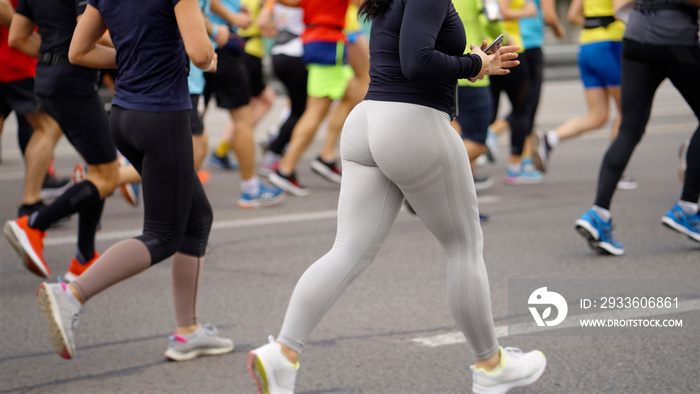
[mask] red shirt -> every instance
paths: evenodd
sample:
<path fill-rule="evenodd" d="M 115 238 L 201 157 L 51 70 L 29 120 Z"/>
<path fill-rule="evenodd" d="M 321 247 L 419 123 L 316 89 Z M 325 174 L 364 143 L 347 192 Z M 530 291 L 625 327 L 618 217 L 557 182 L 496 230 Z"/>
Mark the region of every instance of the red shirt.
<path fill-rule="evenodd" d="M 301 0 L 300 5 L 304 11 L 304 22 L 307 26 L 301 37 L 304 43 L 321 41 L 326 42 L 334 42 L 345 41 L 345 36 L 343 32 L 347 10 L 349 5 L 349 0 Z"/>
<path fill-rule="evenodd" d="M 0 83 L 7 83 L 29 78 L 34 78 L 37 60 L 34 58 L 23 53 L 18 50 L 9 47 L 8 40 L 9 30 L 3 26 L 0 26 Z M 10 0 L 15 9 L 19 0 Z"/>

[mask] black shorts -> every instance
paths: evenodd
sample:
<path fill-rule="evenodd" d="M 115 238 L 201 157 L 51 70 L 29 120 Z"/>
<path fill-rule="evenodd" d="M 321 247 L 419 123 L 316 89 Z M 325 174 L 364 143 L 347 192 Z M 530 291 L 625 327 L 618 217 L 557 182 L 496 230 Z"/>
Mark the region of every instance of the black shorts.
<path fill-rule="evenodd" d="M 0 83 L 0 98 L 4 100 L 5 104 L 15 111 L 18 115 L 22 115 L 36 112 L 38 109 L 34 94 L 34 78 L 27 78 L 22 80 L 6 83 Z"/>
<path fill-rule="evenodd" d="M 203 121 L 203 114 L 199 112 L 198 106 L 200 99 L 201 95 L 197 94 L 191 94 L 190 96 L 192 103 L 192 108 L 191 112 L 190 121 L 192 135 L 202 135 L 204 130 Z"/>
<path fill-rule="evenodd" d="M 116 148 L 109 131 L 109 121 L 101 99 L 96 92 L 90 96 L 37 96 L 39 107 L 50 115 L 57 121 L 66 137 L 89 165 L 97 165 L 109 163 L 116 160 L 117 156 Z"/>
<path fill-rule="evenodd" d="M 214 73 L 205 73 L 205 102 L 208 102 L 209 96 L 214 93 L 218 107 L 226 109 L 235 109 L 249 104 L 251 95 L 250 80 L 249 75 L 242 56 L 224 48 L 220 48 L 216 50 L 218 57 L 217 71 Z"/>
<path fill-rule="evenodd" d="M 12 107 L 5 100 L 1 95 L 0 97 L 0 116 L 2 116 L 4 120 L 5 119 L 7 118 L 12 111 Z"/>
<path fill-rule="evenodd" d="M 263 73 L 262 59 L 258 57 L 249 54 L 245 52 L 242 56 L 249 75 L 250 89 L 251 97 L 258 97 L 262 93 L 266 86 L 265 83 Z"/>

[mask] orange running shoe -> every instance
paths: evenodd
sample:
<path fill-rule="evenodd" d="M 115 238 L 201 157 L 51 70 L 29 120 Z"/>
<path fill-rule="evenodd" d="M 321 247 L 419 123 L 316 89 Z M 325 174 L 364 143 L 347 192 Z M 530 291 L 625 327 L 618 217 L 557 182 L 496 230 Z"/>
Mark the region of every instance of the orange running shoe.
<path fill-rule="evenodd" d="M 29 227 L 28 222 L 28 216 L 25 215 L 17 219 L 5 222 L 4 232 L 8 240 L 17 251 L 27 269 L 33 273 L 43 278 L 49 278 L 51 275 L 51 271 L 44 259 L 43 254 L 43 240 L 45 236 L 45 232 Z"/>
<path fill-rule="evenodd" d="M 67 282 L 71 282 L 77 279 L 81 275 L 100 257 L 99 253 L 95 252 L 93 258 L 89 260 L 86 264 L 81 264 L 74 256 L 72 259 L 68 270 L 63 278 Z"/>
<path fill-rule="evenodd" d="M 197 176 L 198 176 L 200 181 L 202 185 L 206 184 L 209 181 L 210 177 L 210 172 L 206 170 L 201 170 L 197 172 Z"/>

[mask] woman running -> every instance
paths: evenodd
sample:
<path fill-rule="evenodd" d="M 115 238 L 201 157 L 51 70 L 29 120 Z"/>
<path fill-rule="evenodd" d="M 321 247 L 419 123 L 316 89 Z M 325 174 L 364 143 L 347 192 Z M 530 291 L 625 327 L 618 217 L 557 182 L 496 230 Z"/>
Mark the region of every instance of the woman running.
<path fill-rule="evenodd" d="M 459 78 L 481 79 L 487 74 L 507 74 L 506 68 L 516 65 L 516 46 L 505 47 L 489 57 L 473 44 L 471 54 L 463 55 L 466 43 L 463 25 L 450 0 L 366 0 L 359 11 L 373 20 L 370 41 L 370 87 L 364 101 L 354 108 L 346 121 L 341 142 L 341 158 L 344 171 L 338 205 L 338 232 L 332 249 L 305 272 L 294 290 L 278 340 L 251 351 L 248 357 L 248 366 L 261 392 L 282 393 L 293 392 L 300 354 L 309 334 L 338 298 L 358 275 L 371 264 L 390 230 L 406 197 L 418 215 L 444 247 L 448 257 L 448 293 L 450 309 L 458 325 L 469 340 L 477 359 L 474 368 L 474 392 L 500 391 L 534 382 L 543 373 L 546 362 L 543 354 L 538 351 L 522 354 L 511 349 L 500 348 L 496 339 L 491 311 L 488 281 L 482 255 L 483 238 L 479 221 L 476 196 L 466 151 L 460 137 L 450 125 L 450 115 L 453 111 L 453 93 Z"/>
<path fill-rule="evenodd" d="M 226 353 L 233 350 L 232 340 L 219 338 L 213 328 L 198 324 L 196 304 L 203 259 L 212 221 L 212 211 L 201 184 L 194 171 L 192 141 L 190 123 L 191 103 L 187 82 L 189 58 L 195 66 L 207 71 L 216 70 L 216 57 L 207 33 L 197 0 L 156 0 L 152 1 L 126 0 L 115 2 L 104 0 L 90 0 L 75 30 L 68 55 L 72 63 L 95 68 L 117 68 L 116 90 L 110 117 L 110 130 L 118 148 L 141 175 L 144 200 L 144 226 L 142 235 L 114 244 L 79 278 L 70 283 L 41 284 L 37 291 L 38 301 L 47 319 L 52 343 L 59 355 L 67 359 L 75 358 L 74 330 L 82 304 L 109 287 L 143 271 L 172 255 L 173 292 L 178 329 L 165 356 L 177 360 L 187 360 L 201 355 Z M 96 43 L 108 27 L 115 48 L 109 48 Z"/>

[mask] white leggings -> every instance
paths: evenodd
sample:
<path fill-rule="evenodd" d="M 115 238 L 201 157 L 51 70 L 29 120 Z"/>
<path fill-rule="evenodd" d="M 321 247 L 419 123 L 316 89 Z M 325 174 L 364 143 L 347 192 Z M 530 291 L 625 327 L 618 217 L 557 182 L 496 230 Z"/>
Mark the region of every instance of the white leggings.
<path fill-rule="evenodd" d="M 448 115 L 444 112 L 420 105 L 394 102 L 362 101 L 349 115 L 342 131 L 341 152 L 343 173 L 338 208 L 337 235 L 332 249 L 307 269 L 300 279 L 293 293 L 278 340 L 293 350 L 300 353 L 307 336 L 354 279 L 371 264 L 393 225 L 405 197 L 415 210 L 418 216 L 443 246 L 448 258 L 447 281 L 449 307 L 459 327 L 469 341 L 479 361 L 497 354 L 498 348 L 492 317 L 488 279 L 483 259 L 483 236 L 479 221 L 476 194 L 466 150 L 458 133 L 451 127 Z"/>

